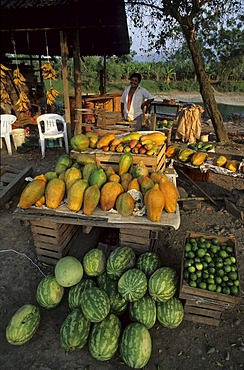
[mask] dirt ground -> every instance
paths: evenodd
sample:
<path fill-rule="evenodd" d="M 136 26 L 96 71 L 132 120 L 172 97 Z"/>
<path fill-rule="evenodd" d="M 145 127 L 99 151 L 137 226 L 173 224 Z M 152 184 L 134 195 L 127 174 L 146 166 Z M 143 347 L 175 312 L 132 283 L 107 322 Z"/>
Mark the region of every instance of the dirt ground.
<path fill-rule="evenodd" d="M 38 331 L 31 340 L 22 346 L 12 346 L 5 340 L 5 332 L 6 326 L 15 311 L 24 304 L 29 303 L 36 304 L 35 294 L 37 286 L 43 275 L 52 273 L 53 268 L 37 261 L 30 226 L 24 226 L 13 217 L 19 198 L 19 193 L 10 200 L 0 211 L 1 218 L 0 229 L 0 300 L 1 304 L 0 319 L 0 367 L 5 370 L 57 370 L 61 369 L 76 370 L 110 370 L 114 369 L 121 370 L 129 369 L 122 361 L 118 354 L 112 360 L 103 363 L 93 359 L 86 345 L 81 351 L 70 353 L 65 352 L 59 345 L 59 331 L 62 323 L 69 312 L 67 301 L 67 292 L 60 306 L 52 310 L 41 309 L 41 323 Z M 209 370 L 219 369 L 228 370 L 244 369 L 244 305 L 243 297 L 241 303 L 233 309 L 225 311 L 218 327 L 195 323 L 184 320 L 177 329 L 164 329 L 158 322 L 150 331 L 153 343 L 153 350 L 151 358 L 145 369 L 150 370 L 196 370 L 200 368 Z M 180 203 L 180 212 L 181 222 L 179 230 L 166 228 L 161 232 L 159 237 L 158 252 L 164 265 L 174 267 L 179 273 L 183 240 L 187 231 L 226 236 L 234 233 L 237 243 L 237 251 L 242 297 L 244 286 L 244 221 L 226 212 L 223 200 L 217 200 L 217 206 L 207 200 L 198 202 L 196 208 L 187 208 L 185 203 Z M 5 149 L 1 149 L 1 165 L 7 165 L 15 168 L 22 169 L 29 165 L 33 166 L 33 174 L 39 174 L 53 169 L 56 160 L 64 151 L 60 148 L 47 148 L 46 158 L 42 160 L 40 149 L 36 148 L 25 154 L 15 153 L 9 157 Z M 199 186 L 212 197 L 221 197 L 228 196 L 232 189 L 244 190 L 244 179 L 225 175 L 219 175 L 211 172 L 207 182 L 197 182 Z M 243 145 L 243 123 L 231 123 L 229 130 L 233 132 L 231 145 L 216 148 L 227 153 L 244 156 Z M 188 195 L 202 196 L 201 192 L 182 174 L 178 172 L 177 185 L 185 189 Z"/>

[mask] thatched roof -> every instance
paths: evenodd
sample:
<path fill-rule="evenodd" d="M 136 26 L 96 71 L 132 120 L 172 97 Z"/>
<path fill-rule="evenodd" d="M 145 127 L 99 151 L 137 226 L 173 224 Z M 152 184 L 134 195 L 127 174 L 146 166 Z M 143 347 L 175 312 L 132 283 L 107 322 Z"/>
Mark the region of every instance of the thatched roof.
<path fill-rule="evenodd" d="M 14 51 L 12 39 L 15 42 L 17 54 L 38 55 L 47 55 L 46 44 L 48 45 L 49 56 L 60 55 L 60 31 L 63 30 L 67 31 L 70 56 L 72 56 L 74 31 L 79 29 L 80 47 L 80 52 L 81 56 L 94 55 L 121 55 L 129 53 L 129 38 L 124 4 L 124 0 L 1 0 L 0 10 L 1 12 L 1 53 L 13 53 Z"/>

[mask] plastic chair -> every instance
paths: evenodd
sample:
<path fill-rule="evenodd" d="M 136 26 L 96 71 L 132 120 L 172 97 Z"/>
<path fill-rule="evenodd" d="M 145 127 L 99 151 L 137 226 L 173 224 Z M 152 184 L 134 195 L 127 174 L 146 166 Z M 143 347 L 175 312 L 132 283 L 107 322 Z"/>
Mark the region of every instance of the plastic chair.
<path fill-rule="evenodd" d="M 67 155 L 69 152 L 68 138 L 67 131 L 66 123 L 63 117 L 57 114 L 54 114 L 50 113 L 48 114 L 44 114 L 40 116 L 37 118 L 37 122 L 39 134 L 41 149 L 42 157 L 45 157 L 45 140 L 50 139 L 59 139 L 59 144 L 61 148 L 62 146 L 62 139 L 64 139 L 65 147 Z M 62 129 L 60 129 L 59 124 L 62 125 Z"/>
<path fill-rule="evenodd" d="M 12 155 L 11 139 L 12 135 L 12 125 L 17 119 L 17 117 L 11 114 L 1 114 L 0 117 L 0 122 L 1 120 L 0 127 L 0 147 L 2 150 L 2 138 L 6 139 L 5 140 L 6 145 L 7 149 L 9 155 Z M 13 139 L 13 143 L 16 150 L 17 148 L 17 147 Z"/>

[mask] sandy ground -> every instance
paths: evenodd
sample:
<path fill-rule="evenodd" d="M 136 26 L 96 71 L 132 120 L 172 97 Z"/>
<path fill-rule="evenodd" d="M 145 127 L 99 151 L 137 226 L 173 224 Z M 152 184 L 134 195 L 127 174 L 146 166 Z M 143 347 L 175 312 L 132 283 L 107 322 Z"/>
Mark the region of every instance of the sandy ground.
<path fill-rule="evenodd" d="M 176 92 L 169 92 L 171 93 L 163 92 L 165 93 L 155 95 L 155 100 L 160 99 L 175 99 L 176 101 L 197 102 L 202 102 L 202 97 L 200 94 L 184 92 L 174 91 Z M 244 105 L 244 93 L 225 93 L 215 92 L 215 98 L 217 103 L 233 105 L 242 106 Z"/>

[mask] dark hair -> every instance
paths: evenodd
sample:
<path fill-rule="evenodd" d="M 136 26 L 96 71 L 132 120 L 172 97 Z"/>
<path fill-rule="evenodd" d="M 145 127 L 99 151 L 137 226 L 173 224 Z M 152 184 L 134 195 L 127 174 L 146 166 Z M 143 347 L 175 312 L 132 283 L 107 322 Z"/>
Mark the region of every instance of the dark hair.
<path fill-rule="evenodd" d="M 133 78 L 137 78 L 140 84 L 141 80 L 141 74 L 139 73 L 135 73 L 135 72 L 130 75 L 130 80 Z"/>

